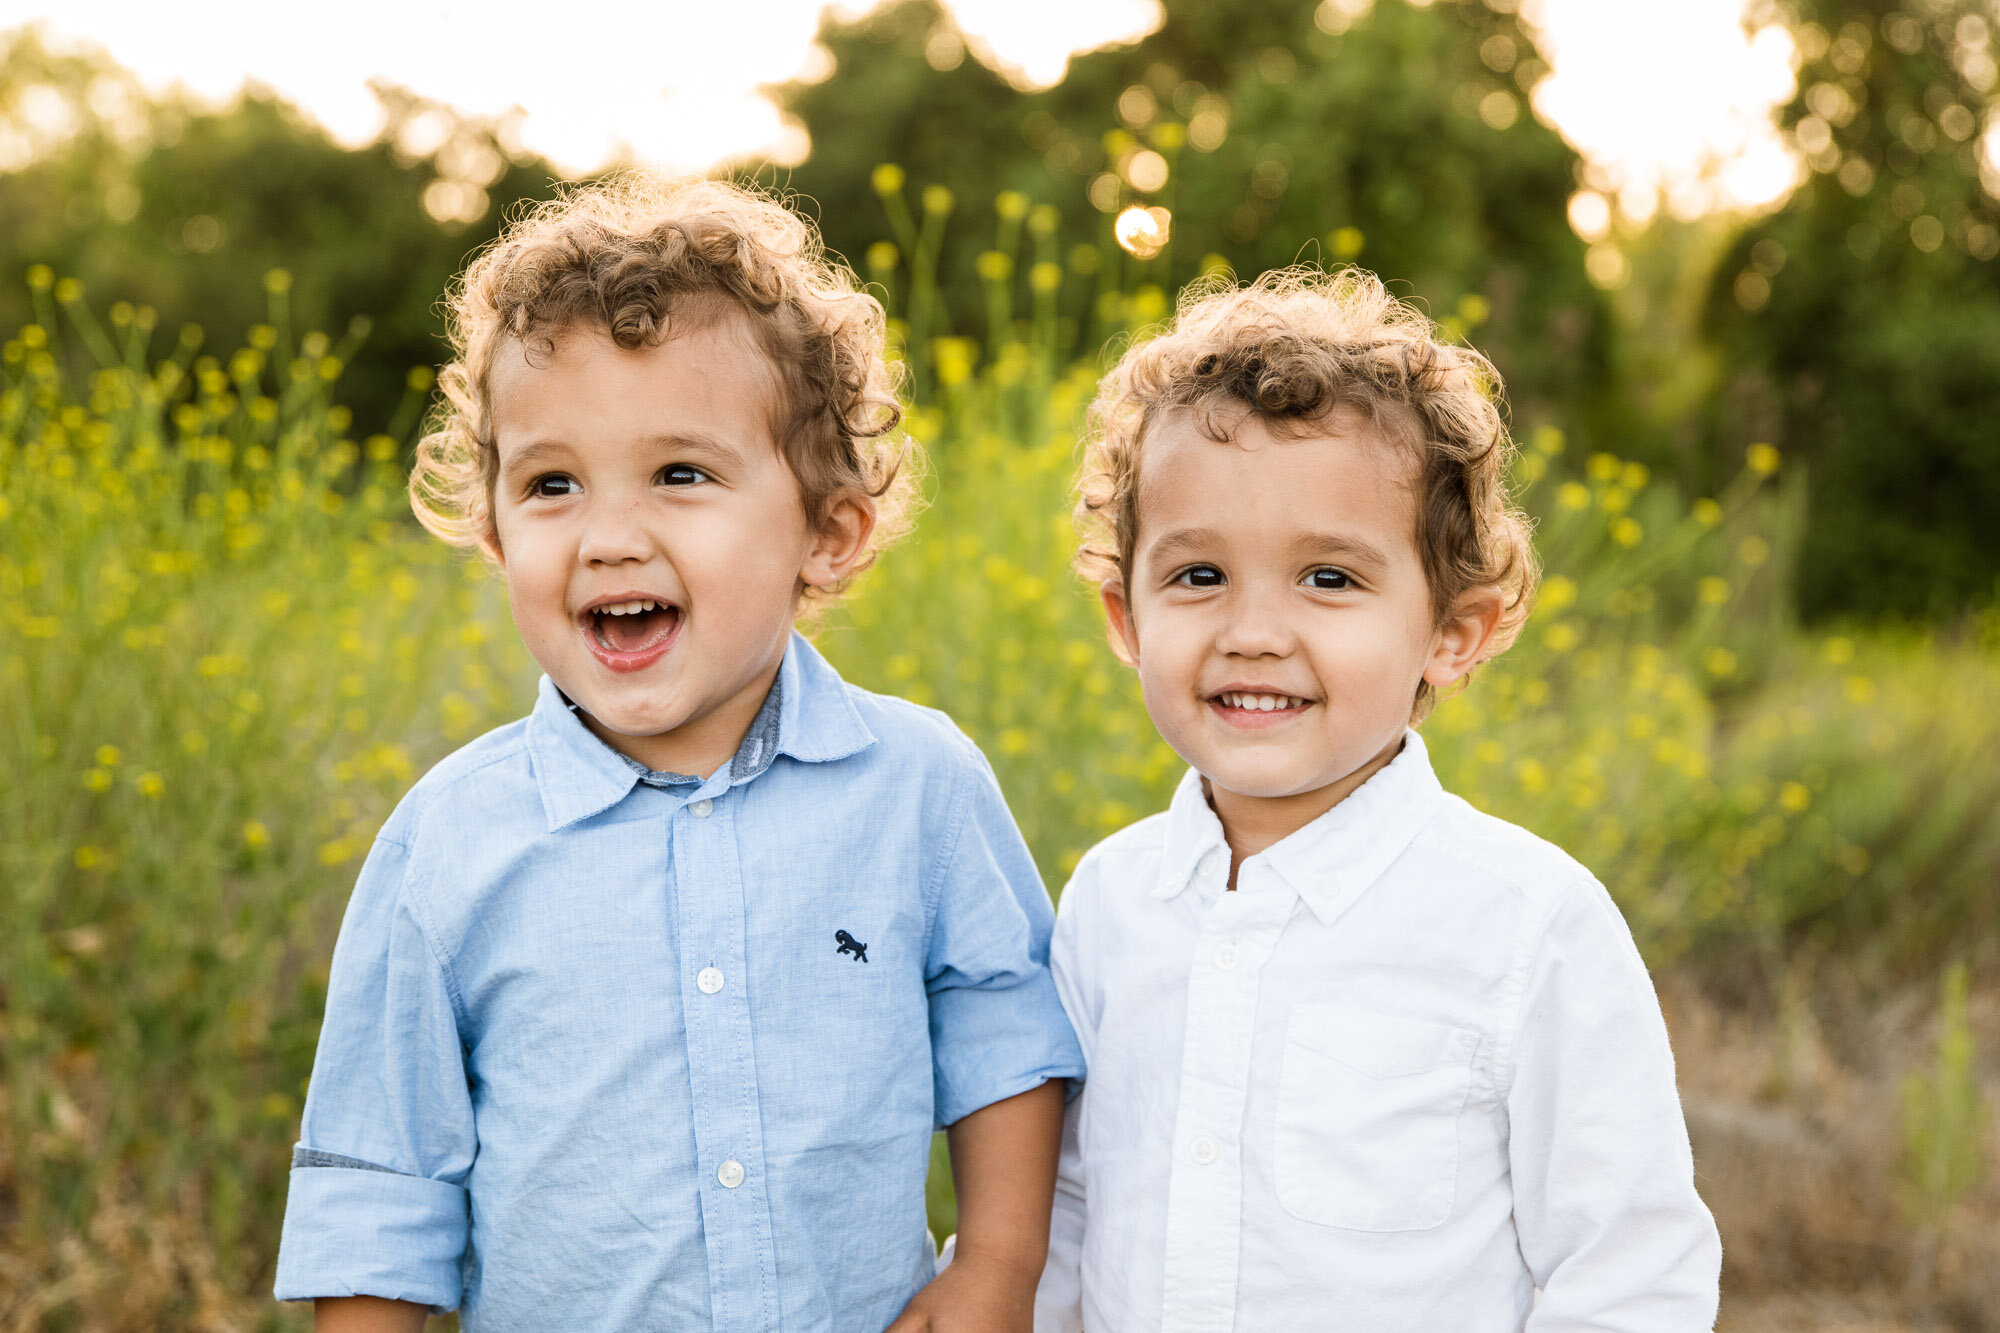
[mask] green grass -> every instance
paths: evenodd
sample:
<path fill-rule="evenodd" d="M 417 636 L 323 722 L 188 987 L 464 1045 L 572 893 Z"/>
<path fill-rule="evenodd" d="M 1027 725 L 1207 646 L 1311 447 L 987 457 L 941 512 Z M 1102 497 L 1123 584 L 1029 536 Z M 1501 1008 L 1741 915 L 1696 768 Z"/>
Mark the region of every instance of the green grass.
<path fill-rule="evenodd" d="M 355 441 L 333 396 L 346 348 L 284 332 L 282 279 L 270 323 L 227 359 L 150 351 L 146 313 L 119 307 L 100 329 L 76 292 L 41 282 L 42 318 L 0 345 L 0 990 L 0 1325 L 76 1329 L 279 1326 L 289 1320 L 264 1298 L 337 920 L 372 832 L 417 774 L 456 745 L 530 707 L 533 668 L 511 633 L 496 582 L 415 531 L 401 497 L 400 437 Z M 1449 788 L 1568 847 L 1610 885 L 1652 961 L 1718 969 L 1772 987 L 1801 947 L 1888 982 L 1991 950 L 2000 859 L 2000 624 L 1973 621 L 1954 637 L 1914 630 L 1803 634 L 1785 612 L 1798 480 L 1770 453 L 1714 503 L 1689 505 L 1633 465 L 1531 428 L 1518 470 L 1550 574 L 1542 606 L 1517 648 L 1440 708 L 1425 732 Z M 1148 726 L 1131 676 L 1110 657 L 1093 597 L 1071 579 L 1067 489 L 1094 365 L 1059 366 L 1055 327 L 1038 312 L 992 348 L 928 344 L 914 429 L 933 457 L 932 507 L 819 634 L 850 679 L 947 709 L 988 752 L 1052 889 L 1093 841 L 1164 802 L 1180 766 Z M 1158 317 L 1164 296 L 1113 293 L 1104 313 L 1119 325 Z M 89 344 L 99 370 L 67 379 L 50 343 Z M 1013 298 L 1016 310 L 1037 310 L 1025 273 Z"/>

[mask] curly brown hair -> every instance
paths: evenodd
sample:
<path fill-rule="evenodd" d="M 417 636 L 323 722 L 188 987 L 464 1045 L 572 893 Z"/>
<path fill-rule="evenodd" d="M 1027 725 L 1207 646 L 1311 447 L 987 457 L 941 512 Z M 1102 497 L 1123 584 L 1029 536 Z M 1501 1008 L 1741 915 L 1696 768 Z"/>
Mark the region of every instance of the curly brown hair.
<path fill-rule="evenodd" d="M 1093 582 L 1119 578 L 1128 590 L 1139 524 L 1138 495 L 1146 432 L 1167 413 L 1190 410 L 1210 437 L 1225 440 L 1224 415 L 1245 411 L 1271 429 L 1295 436 L 1317 433 L 1337 414 L 1356 415 L 1386 439 L 1407 446 L 1417 465 L 1416 539 L 1436 620 L 1441 624 L 1468 590 L 1493 586 L 1503 595 L 1503 610 L 1489 658 L 1513 643 L 1530 611 L 1539 576 L 1528 519 L 1508 497 L 1505 472 L 1515 450 L 1502 417 L 1501 377 L 1484 355 L 1446 340 L 1430 320 L 1366 271 L 1295 268 L 1266 274 L 1244 288 L 1221 278 L 1189 290 L 1167 330 L 1130 348 L 1100 385 L 1077 483 L 1078 573 Z M 1412 723 L 1421 721 L 1436 700 L 1433 688 L 1422 682 L 1412 704 Z"/>
<path fill-rule="evenodd" d="M 600 329 L 626 351 L 659 344 L 674 332 L 705 325 L 733 305 L 747 315 L 774 373 L 781 399 L 774 425 L 781 451 L 799 484 L 808 521 L 822 523 L 836 495 L 860 493 L 874 501 L 877 524 L 856 574 L 909 527 L 920 455 L 902 428 L 894 370 L 886 354 L 884 311 L 847 268 L 827 255 L 814 226 L 774 197 L 730 182 L 670 179 L 636 172 L 570 191 L 519 216 L 471 263 L 445 299 L 455 358 L 439 375 L 443 399 L 417 452 L 408 488 L 415 515 L 428 530 L 456 546 L 493 551 L 497 540 L 491 517 L 498 456 L 492 433 L 489 380 L 498 352 L 510 338 L 536 356 L 550 353 L 556 336 L 577 325 Z"/>

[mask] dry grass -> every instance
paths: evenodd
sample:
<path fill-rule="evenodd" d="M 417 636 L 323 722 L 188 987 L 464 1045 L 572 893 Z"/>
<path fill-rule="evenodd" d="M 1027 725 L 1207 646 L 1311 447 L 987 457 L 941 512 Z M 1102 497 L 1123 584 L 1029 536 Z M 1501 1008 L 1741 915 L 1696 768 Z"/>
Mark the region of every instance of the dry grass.
<path fill-rule="evenodd" d="M 1721 1333 L 1785 1333 L 1789 1330 L 2000 1330 L 2000 1182 L 1990 1177 L 1953 1208 L 1941 1235 L 1911 1221 L 1896 1172 L 1903 1141 L 1900 1119 L 1902 1079 L 1930 1053 L 1935 991 L 1914 988 L 1887 1003 L 1862 1004 L 1829 983 L 1773 1012 L 1749 1013 L 1720 1005 L 1684 977 L 1662 981 L 1702 1192 L 1717 1218 L 1725 1249 Z M 1983 1052 L 2000 1051 L 2000 990 L 1975 991 L 1969 1015 Z M 1998 1091 L 1990 1059 L 1982 1074 L 1992 1103 Z M 1987 1161 L 2000 1144 L 1988 1123 Z"/>

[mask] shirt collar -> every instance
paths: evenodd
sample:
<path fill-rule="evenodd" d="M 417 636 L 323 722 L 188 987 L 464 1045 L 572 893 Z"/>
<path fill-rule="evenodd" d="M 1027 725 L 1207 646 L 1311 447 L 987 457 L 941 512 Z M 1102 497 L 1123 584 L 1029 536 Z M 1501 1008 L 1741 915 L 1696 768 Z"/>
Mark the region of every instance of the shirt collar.
<path fill-rule="evenodd" d="M 728 768 L 708 781 L 725 787 L 757 778 L 780 753 L 803 762 L 826 762 L 850 756 L 875 742 L 837 673 L 801 635 L 793 632 L 771 693 Z M 527 729 L 528 746 L 550 833 L 604 811 L 623 799 L 648 771 L 605 744 L 587 728 L 554 682 L 544 675 Z"/>
<path fill-rule="evenodd" d="M 1153 896 L 1163 900 L 1172 898 L 1186 888 L 1211 852 L 1227 857 L 1227 844 L 1220 821 L 1207 801 L 1202 775 L 1190 768 L 1176 787 L 1169 809 L 1165 844 Z"/>
<path fill-rule="evenodd" d="M 1262 862 L 1296 892 L 1323 925 L 1331 924 L 1398 858 L 1436 813 L 1443 791 L 1429 762 L 1426 746 L 1414 731 L 1408 731 L 1398 756 L 1332 809 L 1245 863 Z M 1163 900 L 1176 896 L 1192 882 L 1208 851 L 1226 848 L 1222 827 L 1205 796 L 1202 777 L 1191 769 L 1182 779 L 1170 805 L 1166 840 L 1154 896 Z"/>

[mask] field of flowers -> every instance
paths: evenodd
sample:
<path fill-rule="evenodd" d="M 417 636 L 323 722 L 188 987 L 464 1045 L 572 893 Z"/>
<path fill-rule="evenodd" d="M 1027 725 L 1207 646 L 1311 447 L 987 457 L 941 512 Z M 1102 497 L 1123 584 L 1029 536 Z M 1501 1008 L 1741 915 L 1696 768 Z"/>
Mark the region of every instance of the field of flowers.
<path fill-rule="evenodd" d="M 337 384 L 363 333 L 293 335 L 286 274 L 267 274 L 271 319 L 226 353 L 122 303 L 100 315 L 74 286 L 41 269 L 28 276 L 39 317 L 0 342 L 0 1176 L 0 1329 L 298 1327 L 266 1299 L 287 1173 L 339 915 L 373 831 L 414 777 L 448 750 L 529 707 L 534 677 L 491 575 L 426 539 L 407 518 L 400 463 L 431 383 L 419 370 L 394 433 L 356 439 Z M 1598 871 L 1626 911 L 1652 964 L 1779 1005 L 1801 958 L 1831 959 L 1861 987 L 1925 986 L 1949 959 L 1991 960 L 2000 905 L 2000 619 L 1939 630 L 1800 631 L 1785 608 L 1798 490 L 1785 459 L 1761 446 L 1726 493 L 1688 503 L 1614 450 L 1529 420 L 1517 466 L 1550 577 L 1521 645 L 1441 707 L 1425 728 L 1447 787 L 1560 843 Z M 988 752 L 1052 889 L 1096 838 L 1163 803 L 1180 766 L 1149 728 L 1132 679 L 1108 653 L 1093 596 L 1071 577 L 1067 484 L 1097 362 L 1069 358 L 1035 300 L 1046 278 L 1007 249 L 981 269 L 1024 316 L 992 346 L 916 340 L 914 431 L 931 453 L 931 508 L 819 636 L 849 678 L 948 710 Z M 1099 302 L 1107 329 L 1141 327 L 1166 311 L 1164 293 L 1111 288 Z M 870 257 L 880 276 L 923 297 L 922 278 L 893 248 Z M 78 375 L 56 344 L 84 350 L 97 369 Z M 1953 1175 L 1931 1191 L 1947 1208 L 1964 1185 Z"/>

